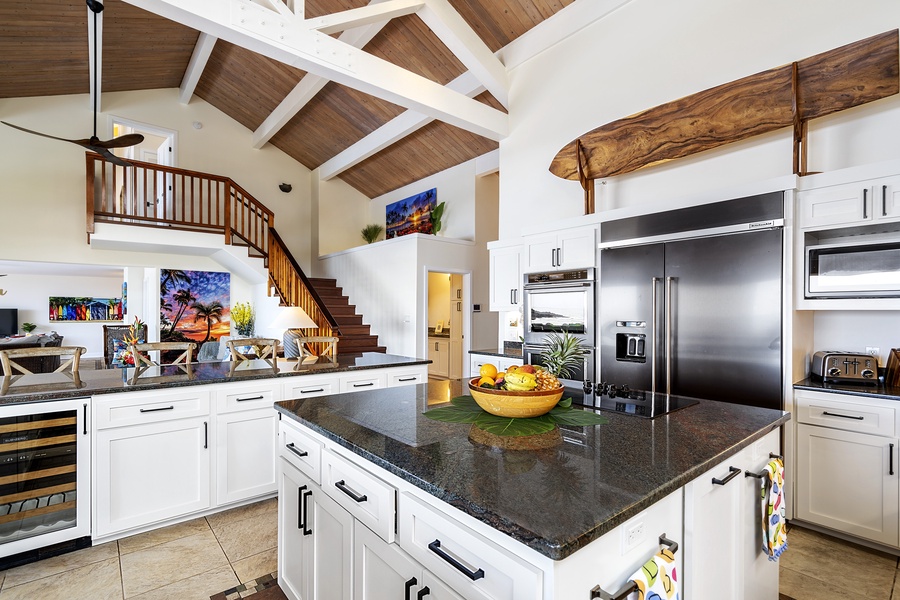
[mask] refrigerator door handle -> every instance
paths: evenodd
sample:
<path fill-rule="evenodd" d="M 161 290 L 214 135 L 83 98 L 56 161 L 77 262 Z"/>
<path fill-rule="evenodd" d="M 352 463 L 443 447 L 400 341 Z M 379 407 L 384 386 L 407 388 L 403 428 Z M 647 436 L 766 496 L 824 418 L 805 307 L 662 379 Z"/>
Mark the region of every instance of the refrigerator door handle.
<path fill-rule="evenodd" d="M 665 304 L 665 358 L 666 362 L 665 377 L 666 387 L 665 391 L 667 395 L 671 393 L 672 357 L 673 352 L 672 317 L 672 293 L 675 277 L 666 277 Z"/>
<path fill-rule="evenodd" d="M 651 328 L 650 332 L 651 340 L 651 392 L 656 392 L 656 363 L 658 354 L 657 333 L 657 316 L 658 312 L 657 285 L 660 280 L 658 277 L 651 277 Z"/>

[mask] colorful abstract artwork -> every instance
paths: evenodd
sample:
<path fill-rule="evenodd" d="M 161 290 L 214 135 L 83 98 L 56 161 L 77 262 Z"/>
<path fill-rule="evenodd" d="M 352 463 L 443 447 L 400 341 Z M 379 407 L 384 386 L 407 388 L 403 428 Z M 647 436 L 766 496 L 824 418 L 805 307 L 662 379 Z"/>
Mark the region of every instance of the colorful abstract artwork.
<path fill-rule="evenodd" d="M 123 298 L 64 297 L 49 297 L 49 321 L 122 321 L 124 313 Z"/>
<path fill-rule="evenodd" d="M 433 228 L 431 217 L 431 211 L 436 207 L 436 187 L 424 192 L 393 203 L 386 206 L 386 239 L 397 237 L 414 233 L 433 234 Z"/>
<path fill-rule="evenodd" d="M 160 280 L 160 341 L 192 341 L 200 343 L 215 340 L 230 333 L 230 273 L 162 269 Z"/>

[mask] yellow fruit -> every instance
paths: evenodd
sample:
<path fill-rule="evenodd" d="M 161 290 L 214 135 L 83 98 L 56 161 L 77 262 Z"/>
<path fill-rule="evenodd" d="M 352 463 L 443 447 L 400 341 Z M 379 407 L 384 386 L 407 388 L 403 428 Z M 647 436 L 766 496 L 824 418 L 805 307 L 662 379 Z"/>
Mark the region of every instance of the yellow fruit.
<path fill-rule="evenodd" d="M 497 367 L 495 365 L 488 363 L 481 365 L 480 372 L 480 376 L 483 378 L 487 377 L 492 379 L 496 378 L 498 371 Z"/>
<path fill-rule="evenodd" d="M 497 380 L 499 380 L 505 378 L 505 372 L 502 371 L 497 373 L 494 379 Z"/>
<path fill-rule="evenodd" d="M 519 367 L 516 365 L 510 365 L 507 369 L 506 373 L 512 373 L 517 371 Z"/>
<path fill-rule="evenodd" d="M 495 385 L 495 380 L 489 377 L 482 376 L 479 381 L 478 384 L 479 387 L 485 384 L 491 385 L 491 386 Z"/>
<path fill-rule="evenodd" d="M 517 372 L 513 373 L 507 372 L 505 381 L 507 389 L 517 391 L 529 391 L 535 388 L 537 385 L 536 379 L 534 374 Z"/>

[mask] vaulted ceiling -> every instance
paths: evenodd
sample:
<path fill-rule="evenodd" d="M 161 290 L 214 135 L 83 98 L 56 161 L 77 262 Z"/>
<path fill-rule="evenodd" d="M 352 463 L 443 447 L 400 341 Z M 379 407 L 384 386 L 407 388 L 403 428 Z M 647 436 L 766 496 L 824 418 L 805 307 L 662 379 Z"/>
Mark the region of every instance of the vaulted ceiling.
<path fill-rule="evenodd" d="M 316 69 L 317 64 L 293 61 L 276 60 L 277 51 L 256 53 L 242 46 L 260 47 L 219 33 L 226 30 L 164 10 L 167 0 L 106 0 L 102 15 L 101 90 L 105 92 L 180 87 L 182 101 L 189 102 L 192 96 L 201 98 L 250 130 L 248 145 L 272 144 L 311 170 L 321 166 L 324 177 L 339 177 L 368 197 L 377 196 L 496 149 L 502 134 L 482 136 L 477 127 L 450 125 L 442 115 L 459 113 L 456 104 L 435 100 L 437 117 L 413 109 L 421 79 L 410 79 L 410 104 L 401 90 L 399 102 L 388 101 L 389 93 L 365 93 L 352 79 L 337 83 L 341 70 Z M 496 111 L 505 112 L 503 102 L 486 90 L 503 91 L 501 85 L 484 85 L 494 53 L 575 0 L 333 0 L 306 0 L 296 0 L 277 6 L 266 0 L 256 0 L 251 8 L 284 19 L 344 19 L 356 27 L 318 27 L 317 34 L 326 33 L 402 69 L 471 97 Z M 0 54 L 3 58 L 0 98 L 90 93 L 89 20 L 85 0 L 30 0 L 26 2 L 0 2 Z M 383 16 L 351 19 L 336 13 L 382 4 Z M 310 64 L 318 75 L 290 65 Z M 476 114 L 480 110 L 460 104 L 464 114 Z M 213 0 L 191 0 L 188 4 L 200 6 Z M 387 14 L 386 7 L 396 7 L 396 16 Z M 440 36 L 425 23 L 442 29 Z M 442 40 L 455 47 L 455 55 Z M 154 12 L 166 13 L 173 21 Z"/>

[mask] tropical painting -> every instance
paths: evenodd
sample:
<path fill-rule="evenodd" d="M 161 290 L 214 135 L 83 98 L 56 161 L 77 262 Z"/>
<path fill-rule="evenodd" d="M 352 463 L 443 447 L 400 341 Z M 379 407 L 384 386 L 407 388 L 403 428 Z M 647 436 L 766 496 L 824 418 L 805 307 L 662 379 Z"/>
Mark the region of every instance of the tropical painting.
<path fill-rule="evenodd" d="M 122 298 L 65 297 L 49 297 L 49 320 L 54 321 L 119 321 L 123 319 L 124 310 Z"/>
<path fill-rule="evenodd" d="M 193 341 L 199 343 L 215 340 L 230 333 L 230 273 L 223 272 L 190 271 L 162 269 L 160 280 L 160 341 Z"/>
<path fill-rule="evenodd" d="M 436 207 L 436 187 L 424 192 L 393 203 L 386 206 L 386 239 L 392 238 L 414 233 L 433 234 L 433 229 L 431 218 L 431 211 Z"/>

